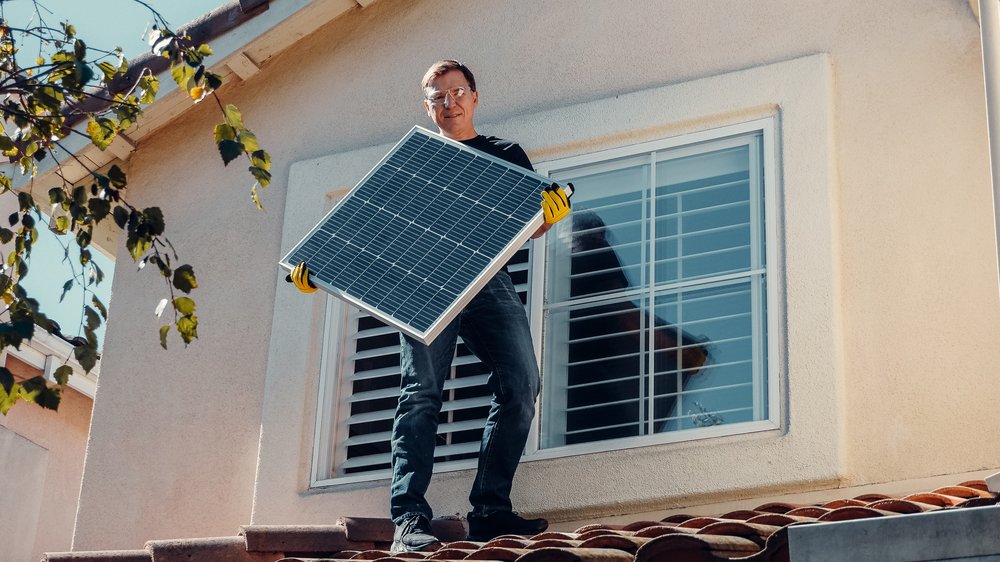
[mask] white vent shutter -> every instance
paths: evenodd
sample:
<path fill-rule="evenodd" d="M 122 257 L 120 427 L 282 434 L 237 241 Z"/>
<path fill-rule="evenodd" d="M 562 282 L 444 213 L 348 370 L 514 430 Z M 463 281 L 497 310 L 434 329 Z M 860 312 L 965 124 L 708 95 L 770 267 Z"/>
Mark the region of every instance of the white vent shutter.
<path fill-rule="evenodd" d="M 335 435 L 337 451 L 333 477 L 370 473 L 374 476 L 382 476 L 390 470 L 390 436 L 400 387 L 399 332 L 367 314 L 356 310 L 348 316 L 347 334 L 340 361 L 340 371 L 343 382 L 341 403 L 335 407 L 347 409 L 345 415 L 337 416 L 340 421 Z M 489 411 L 491 394 L 486 385 L 489 372 L 460 340 L 449 378 L 445 384 L 442 410 L 440 414 L 435 459 L 435 466 L 477 458 L 484 424 Z M 523 304 L 527 302 L 529 255 L 529 246 L 520 250 L 507 265 Z"/>

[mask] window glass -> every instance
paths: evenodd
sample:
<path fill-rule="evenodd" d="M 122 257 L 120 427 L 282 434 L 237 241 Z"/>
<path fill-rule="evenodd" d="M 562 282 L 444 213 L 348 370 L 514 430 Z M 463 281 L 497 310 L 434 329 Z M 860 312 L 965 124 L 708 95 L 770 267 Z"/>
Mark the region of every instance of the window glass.
<path fill-rule="evenodd" d="M 674 147 L 550 172 L 560 182 L 572 181 L 576 189 L 571 219 L 557 225 L 547 247 L 544 366 L 541 448 L 548 448 L 764 419 L 767 405 L 762 402 L 766 359 L 763 350 L 765 308 L 761 147 L 760 133 L 690 146 Z"/>

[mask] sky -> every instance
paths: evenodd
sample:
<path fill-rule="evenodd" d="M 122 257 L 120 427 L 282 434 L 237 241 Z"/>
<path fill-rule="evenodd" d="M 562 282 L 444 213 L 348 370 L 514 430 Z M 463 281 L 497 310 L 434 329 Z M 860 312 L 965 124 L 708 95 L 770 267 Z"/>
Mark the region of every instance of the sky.
<path fill-rule="evenodd" d="M 148 49 L 147 36 L 154 21 L 149 9 L 132 0 L 0 0 L 0 13 L 13 28 L 36 24 L 35 5 L 47 25 L 58 28 L 60 22 L 67 21 L 76 27 L 77 36 L 90 46 L 109 51 L 120 45 L 128 59 L 137 57 Z M 63 236 L 61 241 L 43 225 L 39 225 L 40 240 L 33 249 L 30 273 L 25 283 L 29 293 L 41 303 L 43 312 L 59 323 L 63 334 L 70 337 L 82 334 L 81 323 L 83 303 L 90 304 L 88 297 L 85 302 L 82 289 L 74 287 L 60 303 L 64 283 L 72 277 L 72 271 L 64 259 L 63 245 L 68 243 L 72 251 L 77 248 L 70 236 Z M 227 2 L 223 0 L 145 0 L 175 29 Z M 93 250 L 94 259 L 105 275 L 104 281 L 96 287 L 96 294 L 114 316 L 111 291 L 114 263 L 98 251 Z M 79 251 L 70 254 L 69 260 L 78 268 Z M 159 283 L 159 276 L 151 273 L 147 282 Z M 104 330 L 103 324 L 97 335 L 103 344 Z M 151 315 L 157 302 L 149 302 Z"/>

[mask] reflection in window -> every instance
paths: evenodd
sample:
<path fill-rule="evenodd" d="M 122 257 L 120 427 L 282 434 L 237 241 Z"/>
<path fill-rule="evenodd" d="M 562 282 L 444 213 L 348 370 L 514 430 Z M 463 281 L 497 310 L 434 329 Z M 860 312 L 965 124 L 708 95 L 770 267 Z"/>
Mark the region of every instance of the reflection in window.
<path fill-rule="evenodd" d="M 576 189 L 572 219 L 558 224 L 549 238 L 546 276 L 545 375 L 541 444 L 543 448 L 622 438 L 764 419 L 767 415 L 765 396 L 764 317 L 765 278 L 762 193 L 761 133 L 696 145 L 665 149 L 550 172 L 560 182 L 572 181 Z"/>

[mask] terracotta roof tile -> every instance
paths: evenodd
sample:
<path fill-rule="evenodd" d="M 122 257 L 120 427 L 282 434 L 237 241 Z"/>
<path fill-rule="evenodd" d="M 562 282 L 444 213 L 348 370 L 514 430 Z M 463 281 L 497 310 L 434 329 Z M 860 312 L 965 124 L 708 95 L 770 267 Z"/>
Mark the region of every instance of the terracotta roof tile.
<path fill-rule="evenodd" d="M 985 481 L 973 481 L 900 497 L 869 493 L 852 498 L 834 499 L 815 505 L 801 505 L 782 502 L 765 503 L 754 509 L 736 510 L 714 517 L 674 514 L 657 521 L 641 520 L 626 524 L 590 524 L 568 532 L 548 531 L 531 537 L 507 535 L 485 543 L 465 540 L 465 522 L 456 518 L 435 519 L 431 525 L 443 544 L 435 551 L 392 555 L 388 552 L 394 527 L 389 519 L 344 517 L 334 525 L 318 526 L 243 526 L 240 537 L 178 541 L 155 541 L 144 551 L 123 551 L 99 553 L 59 553 L 47 555 L 48 562 L 170 562 L 170 555 L 187 555 L 200 548 L 229 555 L 242 548 L 242 554 L 234 560 L 253 562 L 295 561 L 322 562 L 354 560 L 372 560 L 380 562 L 447 561 L 471 560 L 505 562 L 715 562 L 730 560 L 753 562 L 788 562 L 788 530 L 790 526 L 914 514 L 997 504 L 997 494 L 987 491 Z"/>

